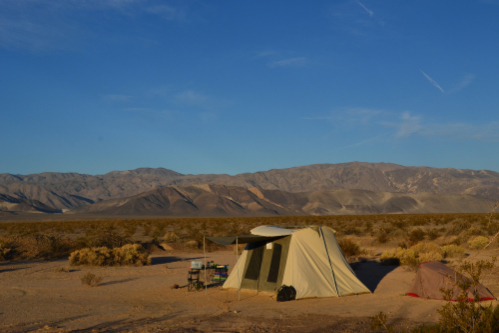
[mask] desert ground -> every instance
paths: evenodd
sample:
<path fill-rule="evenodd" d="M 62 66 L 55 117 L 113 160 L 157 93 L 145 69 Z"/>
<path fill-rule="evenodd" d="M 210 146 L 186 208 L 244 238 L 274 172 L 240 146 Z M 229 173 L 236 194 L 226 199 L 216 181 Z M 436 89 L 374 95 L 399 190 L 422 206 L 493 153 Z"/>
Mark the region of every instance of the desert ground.
<path fill-rule="evenodd" d="M 236 291 L 226 291 L 215 285 L 206 290 L 189 292 L 185 289 L 187 274 L 191 260 L 204 260 L 202 251 L 157 251 L 151 255 L 152 262 L 150 266 L 134 267 L 68 267 L 68 260 L 36 261 L 17 261 L 0 263 L 0 331 L 5 332 L 269 332 L 370 332 L 370 317 L 382 311 L 390 317 L 389 322 L 400 328 L 410 327 L 423 323 L 432 323 L 438 320 L 436 310 L 443 305 L 443 301 L 421 299 L 404 296 L 416 273 L 401 266 L 383 266 L 374 259 L 352 264 L 358 277 L 373 293 L 369 294 L 336 298 L 307 299 L 285 302 L 277 302 L 268 294 L 258 294 L 254 292 L 242 292 L 240 302 Z M 234 250 L 207 252 L 207 260 L 233 267 L 236 261 Z M 484 283 L 494 295 L 499 295 L 499 275 L 496 271 L 486 276 Z M 82 285 L 81 278 L 87 271 L 104 278 L 96 288 Z M 478 254 L 477 259 L 488 258 L 499 253 L 498 248 Z M 171 289 L 174 284 L 180 285 L 180 289 Z M 69 270 L 60 272 L 63 267 Z"/>

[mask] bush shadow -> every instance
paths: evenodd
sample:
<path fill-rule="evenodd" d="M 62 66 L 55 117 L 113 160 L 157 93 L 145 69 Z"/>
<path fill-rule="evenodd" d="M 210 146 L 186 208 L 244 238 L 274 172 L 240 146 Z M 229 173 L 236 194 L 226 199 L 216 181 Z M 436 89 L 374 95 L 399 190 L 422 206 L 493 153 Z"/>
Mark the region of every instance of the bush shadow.
<path fill-rule="evenodd" d="M 100 283 L 99 286 L 105 286 L 117 284 L 124 283 L 136 280 L 139 278 L 127 278 L 129 279 L 125 279 L 116 281 L 112 281 L 108 282 Z"/>

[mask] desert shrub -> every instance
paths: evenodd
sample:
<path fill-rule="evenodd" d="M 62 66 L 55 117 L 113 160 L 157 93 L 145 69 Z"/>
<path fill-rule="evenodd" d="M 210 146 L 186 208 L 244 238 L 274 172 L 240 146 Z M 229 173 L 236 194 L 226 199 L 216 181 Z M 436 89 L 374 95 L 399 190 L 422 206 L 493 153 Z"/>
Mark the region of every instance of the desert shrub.
<path fill-rule="evenodd" d="M 63 266 L 57 268 L 53 271 L 56 273 L 67 273 L 71 271 L 67 268 L 68 267 Z"/>
<path fill-rule="evenodd" d="M 342 251 L 345 256 L 355 256 L 360 254 L 364 252 L 360 249 L 360 244 L 351 240 L 351 239 L 346 238 L 338 241 L 338 243 Z"/>
<path fill-rule="evenodd" d="M 114 248 L 119 247 L 132 243 L 131 236 L 129 233 L 132 229 L 123 229 L 119 228 L 113 224 L 105 225 L 98 228 L 90 229 L 86 231 L 86 237 L 78 239 L 79 247 L 103 247 Z"/>
<path fill-rule="evenodd" d="M 116 265 L 135 266 L 139 266 L 146 265 L 150 264 L 150 259 L 147 253 L 144 249 L 140 244 L 127 244 L 120 248 L 113 249 L 114 260 Z"/>
<path fill-rule="evenodd" d="M 402 242 L 398 244 L 398 247 L 405 249 L 409 248 L 408 247 L 406 243 L 404 242 Z"/>
<path fill-rule="evenodd" d="M 418 228 L 416 228 L 407 233 L 407 241 L 409 245 L 410 246 L 414 245 L 424 240 L 426 235 L 424 231 L 422 229 Z"/>
<path fill-rule="evenodd" d="M 444 253 L 438 244 L 432 243 L 420 243 L 413 246 L 409 249 L 405 249 L 400 247 L 394 250 L 388 250 L 383 253 L 380 259 L 383 264 L 391 265 L 398 264 L 406 266 L 411 269 L 415 270 L 421 263 L 431 261 L 443 261 Z"/>
<path fill-rule="evenodd" d="M 70 254 L 69 260 L 69 264 L 72 266 L 86 265 L 91 266 L 112 266 L 114 263 L 114 259 L 112 256 L 112 250 L 106 247 L 99 247 L 97 248 L 85 248 L 74 252 Z"/>
<path fill-rule="evenodd" d="M 400 229 L 395 229 L 395 230 L 390 232 L 389 235 L 391 239 L 404 239 L 406 235 L 406 232 Z"/>
<path fill-rule="evenodd" d="M 163 238 L 166 243 L 176 243 L 179 239 L 178 235 L 173 232 L 169 232 L 165 234 Z"/>
<path fill-rule="evenodd" d="M 385 228 L 380 228 L 376 237 L 377 242 L 381 243 L 382 244 L 387 243 L 389 240 L 388 232 Z"/>
<path fill-rule="evenodd" d="M 75 242 L 71 241 L 71 240 L 58 237 L 35 233 L 33 234 L 27 234 L 10 237 L 5 241 L 8 242 L 10 250 L 7 255 L 8 260 L 17 258 L 22 259 L 35 259 L 40 258 L 44 259 L 67 256 L 75 246 Z"/>
<path fill-rule="evenodd" d="M 3 261 L 10 260 L 12 256 L 13 252 L 12 249 L 12 245 L 9 239 L 7 238 L 1 237 L 0 240 L 0 262 Z"/>
<path fill-rule="evenodd" d="M 470 249 L 482 249 L 489 243 L 489 239 L 486 237 L 482 236 L 478 236 L 468 241 L 468 242 Z"/>
<path fill-rule="evenodd" d="M 365 225 L 364 232 L 365 234 L 369 234 L 372 233 L 373 229 L 373 223 L 371 221 L 367 221 Z"/>
<path fill-rule="evenodd" d="M 354 234 L 355 235 L 359 235 L 361 234 L 361 230 L 358 227 L 354 226 L 347 226 L 347 227 L 342 229 L 342 234 L 346 235 L 350 235 Z"/>
<path fill-rule="evenodd" d="M 85 248 L 71 253 L 69 260 L 70 266 L 78 266 L 82 265 L 93 266 L 140 266 L 150 264 L 150 259 L 144 248 L 139 244 L 127 244 L 120 248 L 109 249 L 105 247 L 93 248 Z"/>
<path fill-rule="evenodd" d="M 442 261 L 444 257 L 443 256 L 441 252 L 432 251 L 430 252 L 426 252 L 418 254 L 417 263 L 416 265 L 418 266 L 422 263 L 433 261 Z"/>
<path fill-rule="evenodd" d="M 395 262 L 397 259 L 401 266 L 402 265 L 408 265 L 412 263 L 412 262 L 416 260 L 416 255 L 414 251 L 410 249 L 403 249 L 399 247 L 398 249 L 384 251 L 380 259 L 383 262 L 387 261 L 391 262 Z"/>
<path fill-rule="evenodd" d="M 392 228 L 397 228 L 402 230 L 406 230 L 407 226 L 407 223 L 404 221 L 396 220 L 398 221 L 392 221 L 391 224 L 394 227 Z"/>
<path fill-rule="evenodd" d="M 199 243 L 197 241 L 193 240 L 189 241 L 188 240 L 185 244 L 185 246 L 189 248 L 196 249 L 199 247 Z"/>
<path fill-rule="evenodd" d="M 494 235 L 498 233 L 499 233 L 499 223 L 497 222 L 490 222 L 492 223 L 488 223 L 484 229 L 484 233 L 488 234 L 490 236 Z"/>
<path fill-rule="evenodd" d="M 442 250 L 445 258 L 462 257 L 464 256 L 465 249 L 461 247 L 454 244 L 448 244 L 450 245 L 445 245 L 441 247 Z"/>
<path fill-rule="evenodd" d="M 452 225 L 448 231 L 448 234 L 451 235 L 458 235 L 462 232 L 469 229 L 471 227 L 471 223 L 469 221 L 458 219 L 460 220 L 454 220 L 452 223 Z"/>
<path fill-rule="evenodd" d="M 440 236 L 440 232 L 439 229 L 434 228 L 427 231 L 427 235 L 428 239 L 432 241 L 436 239 Z"/>
<path fill-rule="evenodd" d="M 411 247 L 411 248 L 416 254 L 417 255 L 424 253 L 436 252 L 442 254 L 443 254 L 443 250 L 441 248 L 438 244 L 429 242 L 421 242 Z"/>
<path fill-rule="evenodd" d="M 102 277 L 96 275 L 89 272 L 80 278 L 83 285 L 90 287 L 94 287 L 98 286 L 101 281 L 102 281 Z"/>

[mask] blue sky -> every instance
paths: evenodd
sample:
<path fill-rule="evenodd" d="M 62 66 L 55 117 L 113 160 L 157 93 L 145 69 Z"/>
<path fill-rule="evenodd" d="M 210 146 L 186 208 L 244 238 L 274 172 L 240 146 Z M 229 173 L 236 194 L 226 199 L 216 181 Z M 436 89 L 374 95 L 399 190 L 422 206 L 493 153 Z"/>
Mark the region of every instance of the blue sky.
<path fill-rule="evenodd" d="M 404 165 L 499 170 L 499 19 L 499 1 L 297 1 L 247 1 L 67 0 L 0 0 L 0 173 L 27 174 L 47 171 L 98 174 L 141 167 L 163 167 L 183 173 L 240 173 L 320 163 L 337 163 L 355 161 L 398 163 Z"/>

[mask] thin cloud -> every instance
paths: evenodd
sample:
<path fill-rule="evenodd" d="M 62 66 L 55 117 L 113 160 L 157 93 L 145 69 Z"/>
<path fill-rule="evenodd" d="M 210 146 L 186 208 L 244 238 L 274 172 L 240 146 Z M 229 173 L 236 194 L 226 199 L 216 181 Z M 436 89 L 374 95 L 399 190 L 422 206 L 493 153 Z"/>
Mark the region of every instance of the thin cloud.
<path fill-rule="evenodd" d="M 443 93 L 445 93 L 445 92 L 440 85 L 424 72 L 422 70 L 421 72 L 428 80 L 431 84 L 437 88 Z"/>
<path fill-rule="evenodd" d="M 356 1 L 357 3 L 358 4 L 368 13 L 371 18 L 374 14 L 374 12 L 373 11 L 368 9 L 365 5 L 358 1 Z"/>
<path fill-rule="evenodd" d="M 306 117 L 301 118 L 307 120 L 327 120 L 335 122 L 344 122 L 355 125 L 366 125 L 370 123 L 374 119 L 385 114 L 387 112 L 379 109 L 361 108 L 342 108 L 331 112 L 335 115 L 328 116 Z"/>
<path fill-rule="evenodd" d="M 434 123 L 428 123 L 423 121 L 422 117 L 418 116 L 414 116 L 409 112 L 404 112 L 401 116 L 400 121 L 396 123 L 390 122 L 382 122 L 381 124 L 386 127 L 396 127 L 395 138 L 402 138 L 411 136 L 428 137 L 445 137 L 450 139 L 482 141 L 489 142 L 499 142 L 499 122 L 495 121 L 482 125 L 477 125 L 465 123 L 448 123 L 444 124 Z"/>
<path fill-rule="evenodd" d="M 454 93 L 459 91 L 463 89 L 473 82 L 472 81 L 475 79 L 475 74 L 468 74 L 464 76 L 464 77 L 455 87 L 448 92 L 449 93 Z"/>
<path fill-rule="evenodd" d="M 186 16 L 185 15 L 184 11 L 180 11 L 179 9 L 171 7 L 172 6 L 162 5 L 155 5 L 157 6 L 153 6 L 147 7 L 143 10 L 147 13 L 158 15 L 159 15 L 167 19 L 167 20 L 182 19 Z"/>
<path fill-rule="evenodd" d="M 359 142 L 354 144 L 349 145 L 335 149 L 330 152 L 333 152 L 345 149 L 352 148 L 360 146 L 376 141 L 381 138 L 388 135 L 394 133 L 392 132 L 387 132 L 382 134 Z"/>
<path fill-rule="evenodd" d="M 170 21 L 176 19 L 182 20 L 185 15 L 185 8 L 178 8 L 165 5 L 159 0 L 148 1 L 138 0 L 16 0 L 0 0 L 0 47 L 7 49 L 20 49 L 35 52 L 46 52 L 52 50 L 78 50 L 85 46 L 88 42 L 97 39 L 114 41 L 120 37 L 115 35 L 108 38 L 102 30 L 94 34 L 94 28 L 83 18 L 94 12 L 114 12 L 122 14 L 126 19 L 142 14 L 156 15 Z M 106 20 L 110 17 L 106 15 Z"/>
<path fill-rule="evenodd" d="M 200 106 L 205 107 L 209 104 L 211 104 L 210 101 L 210 97 L 207 95 L 190 90 L 186 90 L 176 95 L 176 100 L 181 103 L 184 104 L 192 106 Z"/>
<path fill-rule="evenodd" d="M 404 112 L 401 117 L 402 121 L 399 125 L 398 131 L 396 133 L 396 137 L 407 137 L 421 130 L 422 127 L 420 123 L 421 122 L 421 118 L 417 116 L 411 116 L 410 112 Z"/>
<path fill-rule="evenodd" d="M 295 57 L 297 58 L 292 58 L 271 62 L 268 66 L 272 68 L 279 67 L 301 67 L 305 65 L 306 63 L 306 57 Z"/>

